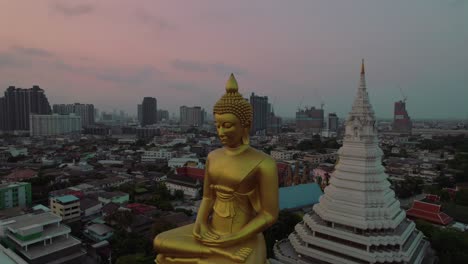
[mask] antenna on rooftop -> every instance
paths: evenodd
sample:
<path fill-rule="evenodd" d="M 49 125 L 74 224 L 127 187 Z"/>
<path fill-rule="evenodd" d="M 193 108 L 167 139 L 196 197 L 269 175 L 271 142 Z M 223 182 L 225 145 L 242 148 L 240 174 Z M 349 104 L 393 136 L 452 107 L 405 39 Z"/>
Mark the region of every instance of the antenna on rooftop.
<path fill-rule="evenodd" d="M 398 87 L 402 96 L 404 104 L 405 102 L 406 104 L 407 97 L 404 93 L 403 90 L 399 84 Z"/>

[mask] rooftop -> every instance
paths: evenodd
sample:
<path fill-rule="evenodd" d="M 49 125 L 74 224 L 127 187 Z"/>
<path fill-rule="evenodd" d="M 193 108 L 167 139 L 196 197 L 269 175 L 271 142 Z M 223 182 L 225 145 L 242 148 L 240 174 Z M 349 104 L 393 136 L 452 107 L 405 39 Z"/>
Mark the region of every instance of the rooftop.
<path fill-rule="evenodd" d="M 34 245 L 28 247 L 28 251 L 22 250 L 20 250 L 21 253 L 30 259 L 35 259 L 67 248 L 81 244 L 80 240 L 77 239 L 71 236 L 67 237 L 63 236 L 59 237 L 54 238 L 53 243 L 48 245 L 44 247 L 43 243 L 38 243 Z"/>
<path fill-rule="evenodd" d="M 281 210 L 286 209 L 291 209 L 304 207 L 313 205 L 319 202 L 319 198 L 323 193 L 320 188 L 318 184 L 314 183 L 310 183 L 308 184 L 303 184 L 287 187 L 283 187 L 279 189 L 279 205 Z"/>
<path fill-rule="evenodd" d="M 114 230 L 114 229 L 104 224 L 94 224 L 89 226 L 88 225 L 87 230 L 88 230 L 100 236 L 107 234 L 105 233 L 113 232 Z"/>
<path fill-rule="evenodd" d="M 0 225 L 8 225 L 8 227 L 14 230 L 23 228 L 28 227 L 34 225 L 45 225 L 62 221 L 61 217 L 49 212 L 44 212 L 46 213 L 36 214 L 28 214 L 10 218 L 0 221 Z"/>
<path fill-rule="evenodd" d="M 71 195 L 64 195 L 66 196 L 61 196 L 56 198 L 56 200 L 57 200 L 61 203 L 68 203 L 72 202 L 77 201 L 80 199 L 75 196 Z"/>

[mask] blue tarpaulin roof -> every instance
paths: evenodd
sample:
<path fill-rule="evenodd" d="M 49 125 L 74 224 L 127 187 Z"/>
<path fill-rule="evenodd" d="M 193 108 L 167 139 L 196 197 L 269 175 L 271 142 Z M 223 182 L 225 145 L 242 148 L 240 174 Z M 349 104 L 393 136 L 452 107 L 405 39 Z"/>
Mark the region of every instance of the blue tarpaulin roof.
<path fill-rule="evenodd" d="M 323 193 L 318 184 L 314 183 L 307 184 L 303 184 L 287 187 L 283 187 L 279 189 L 279 198 L 280 210 L 287 209 L 301 208 L 304 207 L 311 206 L 319 202 L 319 198 Z"/>

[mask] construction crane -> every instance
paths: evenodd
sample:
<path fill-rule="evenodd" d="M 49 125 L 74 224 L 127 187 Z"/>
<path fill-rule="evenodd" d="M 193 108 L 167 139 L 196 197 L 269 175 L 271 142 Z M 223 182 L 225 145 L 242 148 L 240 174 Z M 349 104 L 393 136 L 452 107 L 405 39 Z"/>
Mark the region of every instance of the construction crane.
<path fill-rule="evenodd" d="M 398 85 L 399 89 L 403 99 L 403 102 L 406 103 L 407 97 L 404 93 L 400 85 Z"/>

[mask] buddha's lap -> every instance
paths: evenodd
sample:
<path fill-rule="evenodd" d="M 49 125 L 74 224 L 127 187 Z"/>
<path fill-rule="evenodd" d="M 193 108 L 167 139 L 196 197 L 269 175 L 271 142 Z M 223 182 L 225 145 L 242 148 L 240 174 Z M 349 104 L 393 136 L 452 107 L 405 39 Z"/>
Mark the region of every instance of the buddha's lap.
<path fill-rule="evenodd" d="M 194 224 L 190 224 L 161 233 L 155 239 L 155 247 L 158 252 L 167 256 L 183 257 L 185 255 L 189 258 L 200 254 L 200 258 L 204 254 L 203 258 L 206 259 L 206 251 L 212 248 L 203 244 L 194 238 L 192 233 Z M 228 247 L 217 247 L 233 254 L 237 252 L 242 248 L 251 248 L 252 252 L 246 263 L 257 263 L 249 261 L 253 259 L 261 260 L 266 258 L 266 250 L 264 238 L 262 233 L 260 233 L 255 236 L 245 241 L 240 242 L 239 244 Z M 220 256 L 214 256 L 217 260 Z M 228 263 L 227 261 L 222 263 Z"/>

